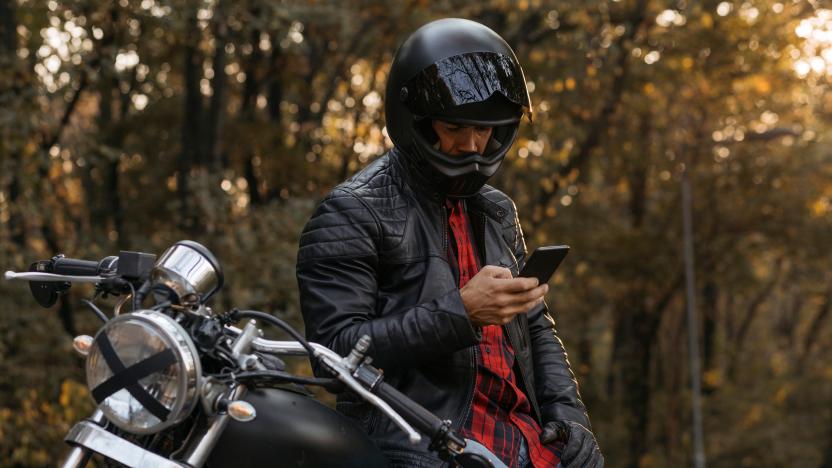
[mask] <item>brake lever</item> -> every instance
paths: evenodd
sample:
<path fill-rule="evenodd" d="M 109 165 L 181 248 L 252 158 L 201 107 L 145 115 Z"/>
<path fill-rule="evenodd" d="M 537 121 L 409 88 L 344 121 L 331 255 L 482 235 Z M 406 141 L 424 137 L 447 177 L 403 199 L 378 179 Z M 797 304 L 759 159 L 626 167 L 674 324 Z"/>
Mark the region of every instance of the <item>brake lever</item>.
<path fill-rule="evenodd" d="M 5 280 L 41 281 L 60 282 L 91 283 L 97 283 L 101 282 L 105 279 L 100 276 L 83 276 L 63 275 L 50 273 L 32 272 L 25 272 L 19 273 L 11 271 L 6 271 L 4 275 Z"/>
<path fill-rule="evenodd" d="M 403 430 L 408 434 L 409 441 L 413 444 L 418 444 L 421 440 L 421 436 L 408 422 L 384 401 L 364 388 L 350 373 L 342 363 L 342 359 L 339 355 L 337 363 L 332 363 L 328 356 L 321 356 L 321 361 L 337 374 L 338 378 L 354 391 L 381 410 L 389 417 Z"/>

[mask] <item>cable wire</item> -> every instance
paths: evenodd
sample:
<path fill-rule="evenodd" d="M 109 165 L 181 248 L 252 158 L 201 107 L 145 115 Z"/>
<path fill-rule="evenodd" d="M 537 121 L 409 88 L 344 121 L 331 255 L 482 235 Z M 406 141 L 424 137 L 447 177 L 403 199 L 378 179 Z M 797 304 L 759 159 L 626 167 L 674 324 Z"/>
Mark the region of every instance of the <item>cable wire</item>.
<path fill-rule="evenodd" d="M 94 313 L 103 323 L 107 323 L 109 319 L 107 317 L 94 303 L 87 299 L 81 299 L 81 301 L 91 309 Z"/>
<path fill-rule="evenodd" d="M 237 320 L 244 318 L 255 318 L 263 320 L 272 324 L 283 330 L 302 345 L 308 352 L 310 357 L 316 356 L 314 348 L 295 330 L 289 324 L 282 320 L 269 314 L 260 311 L 250 310 L 238 310 L 236 309 L 231 312 L 232 319 Z"/>
<path fill-rule="evenodd" d="M 233 375 L 214 375 L 213 377 L 221 379 L 227 379 L 232 378 L 237 381 L 245 381 L 250 380 L 257 384 L 272 383 L 277 380 L 280 383 L 294 383 L 304 385 L 308 385 L 319 386 L 328 389 L 335 389 L 340 388 L 340 383 L 337 379 L 331 378 L 325 378 L 305 377 L 279 371 L 242 371 L 244 372 L 233 373 Z"/>

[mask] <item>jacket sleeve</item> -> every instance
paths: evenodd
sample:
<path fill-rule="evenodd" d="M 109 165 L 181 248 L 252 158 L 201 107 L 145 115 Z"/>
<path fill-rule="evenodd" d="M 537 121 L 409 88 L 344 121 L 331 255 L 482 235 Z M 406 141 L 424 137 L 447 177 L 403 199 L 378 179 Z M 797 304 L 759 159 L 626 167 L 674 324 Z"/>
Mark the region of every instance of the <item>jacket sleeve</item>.
<path fill-rule="evenodd" d="M 571 369 L 564 346 L 557 333 L 554 320 L 545 305 L 530 310 L 527 315 L 528 319 L 533 363 L 534 367 L 535 393 L 540 409 L 543 423 L 559 420 L 571 420 L 590 428 L 589 416 L 579 394 L 577 381 Z M 514 245 L 515 256 L 520 270 L 525 264 L 527 251 L 521 227 L 515 211 Z"/>
<path fill-rule="evenodd" d="M 361 199 L 345 189 L 336 189 L 320 205 L 307 224 L 301 236 L 297 267 L 300 302 L 308 339 L 326 346 L 343 355 L 349 352 L 362 335 L 369 335 L 371 342 L 369 354 L 377 366 L 389 369 L 400 366 L 412 366 L 476 344 L 477 337 L 466 313 L 458 290 L 454 288 L 430 301 L 381 316 L 378 311 L 379 291 L 379 253 L 384 234 L 374 213 Z"/>

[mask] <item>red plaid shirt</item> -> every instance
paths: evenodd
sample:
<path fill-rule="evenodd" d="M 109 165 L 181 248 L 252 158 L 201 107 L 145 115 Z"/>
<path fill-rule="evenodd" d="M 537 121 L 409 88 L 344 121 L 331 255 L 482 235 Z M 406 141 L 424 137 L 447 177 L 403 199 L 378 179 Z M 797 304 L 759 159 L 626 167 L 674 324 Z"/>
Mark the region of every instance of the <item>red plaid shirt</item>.
<path fill-rule="evenodd" d="M 520 445 L 523 438 L 527 441 L 530 460 L 535 468 L 554 467 L 559 463 L 559 457 L 554 448 L 539 443 L 540 427 L 531 415 L 531 406 L 526 396 L 517 386 L 514 372 L 515 354 L 500 325 L 482 327 L 482 339 L 478 347 L 477 359 L 478 363 L 475 389 L 472 407 L 463 427 L 463 436 L 479 441 L 510 467 L 517 467 Z M 447 203 L 451 210 L 449 220 L 459 272 L 459 288 L 463 287 L 478 271 L 478 262 L 471 239 L 468 218 L 461 200 Z"/>

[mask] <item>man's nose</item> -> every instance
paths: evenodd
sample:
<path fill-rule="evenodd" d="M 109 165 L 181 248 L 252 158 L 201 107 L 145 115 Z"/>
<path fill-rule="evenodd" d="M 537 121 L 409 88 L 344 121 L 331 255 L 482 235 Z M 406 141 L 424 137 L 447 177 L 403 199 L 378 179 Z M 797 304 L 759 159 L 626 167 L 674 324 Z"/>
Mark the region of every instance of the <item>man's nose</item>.
<path fill-rule="evenodd" d="M 471 153 L 478 152 L 476 136 L 474 131 L 466 131 L 461 137 L 461 141 L 459 146 L 459 150 L 465 153 Z"/>

